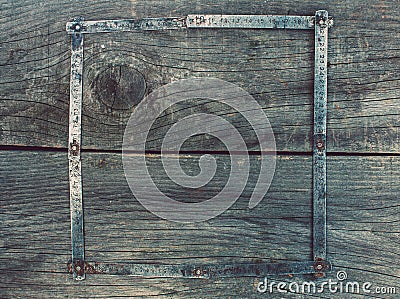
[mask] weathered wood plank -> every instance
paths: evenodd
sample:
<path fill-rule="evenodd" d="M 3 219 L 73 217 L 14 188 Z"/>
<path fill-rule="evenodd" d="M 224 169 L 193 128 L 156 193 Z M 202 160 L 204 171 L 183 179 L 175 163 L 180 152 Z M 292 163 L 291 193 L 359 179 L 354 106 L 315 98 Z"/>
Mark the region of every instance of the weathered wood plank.
<path fill-rule="evenodd" d="M 326 3 L 315 1 L 271 1 L 267 3 L 250 1 L 221 1 L 217 3 L 209 1 L 120 1 L 116 4 L 102 1 L 59 2 L 54 0 L 38 5 L 36 1 L 26 0 L 15 2 L 3 1 L 0 58 L 1 144 L 65 147 L 67 142 L 69 66 L 69 38 L 64 31 L 65 22 L 77 14 L 89 19 L 182 15 L 190 13 L 265 14 L 313 14 L 316 9 L 326 8 L 335 18 L 335 24 L 330 33 L 329 64 L 328 147 L 330 151 L 399 152 L 399 97 L 400 83 L 398 71 L 400 42 L 397 34 L 399 27 L 399 7 L 396 1 L 349 1 L 337 0 Z M 312 32 L 239 30 L 173 31 L 172 32 L 105 34 L 88 37 L 86 43 L 86 83 L 84 105 L 84 148 L 119 149 L 128 117 L 143 95 L 166 83 L 194 76 L 208 76 L 217 77 L 239 85 L 252 94 L 263 108 L 273 127 L 276 137 L 278 150 L 291 151 L 309 151 L 311 137 L 312 71 L 313 51 Z M 219 105 L 202 104 L 194 108 L 189 105 L 172 109 L 158 124 L 155 137 L 163 135 L 162 128 L 188 114 L 199 111 L 223 115 L 238 127 L 248 139 L 250 149 L 257 149 L 257 143 L 246 122 L 236 114 Z M 195 139 L 185 145 L 188 150 L 208 149 L 213 150 L 223 149 L 220 143 L 205 138 Z M 157 144 L 150 144 L 156 150 Z"/>
<path fill-rule="evenodd" d="M 62 2 L 53 0 L 40 3 L 32 0 L 10 1 L 0 0 L 2 14 L 0 38 L 0 144 L 5 145 L 23 145 L 65 147 L 67 143 L 69 64 L 69 39 L 64 30 L 65 22 L 78 15 L 91 19 L 184 15 L 191 13 L 274 14 L 313 14 L 316 9 L 326 8 L 335 18 L 335 25 L 330 32 L 328 131 L 328 151 L 345 152 L 399 153 L 399 147 L 399 38 L 399 5 L 394 1 L 288 1 L 170 1 L 96 1 Z M 86 43 L 86 82 L 84 110 L 84 148 L 120 149 L 123 131 L 129 116 L 143 95 L 166 83 L 193 76 L 213 76 L 235 83 L 251 93 L 263 108 L 275 131 L 278 151 L 310 151 L 312 87 L 312 33 L 288 31 L 195 31 L 89 36 Z M 237 203 L 221 216 L 200 225 L 180 225 L 161 220 L 148 212 L 133 198 L 124 177 L 119 154 L 84 153 L 84 187 L 87 254 L 89 259 L 104 261 L 145 261 L 171 263 L 206 262 L 303 260 L 310 257 L 311 189 L 311 156 L 280 156 L 272 188 L 262 203 L 253 210 L 247 210 L 247 203 L 256 179 L 258 157 L 252 156 L 252 173 L 246 189 Z M 66 273 L 66 263 L 70 257 L 68 185 L 66 153 L 2 151 L 0 155 L 1 207 L 1 298 L 93 297 L 102 298 L 144 297 L 183 298 L 260 298 L 255 289 L 259 279 L 245 278 L 209 280 L 155 279 L 109 276 L 91 276 L 79 285 Z M 345 270 L 352 280 L 372 282 L 374 286 L 398 286 L 399 272 L 399 156 L 375 157 L 342 156 L 328 158 L 328 253 L 337 270 Z M 151 138 L 158 139 L 165 133 L 165 126 L 193 112 L 208 112 L 223 116 L 236 125 L 247 139 L 250 149 L 257 149 L 257 143 L 242 118 L 220 105 L 201 102 L 195 106 L 190 103 L 172 110 L 158 122 Z M 175 188 L 162 174 L 158 157 L 154 155 L 149 161 L 161 189 L 183 200 L 203 200 L 218 191 L 228 177 L 221 169 L 209 186 L 188 194 Z M 188 150 L 224 150 L 214 139 L 200 138 L 184 144 Z M 397 295 L 344 295 L 305 296 L 313 298 L 398 298 L 398 288 Z M 181 156 L 187 169 L 196 170 L 197 156 Z M 283 278 L 288 281 L 300 281 L 305 277 Z M 220 155 L 217 160 L 226 164 L 226 156 Z M 154 142 L 149 145 L 156 150 L 158 145 Z M 291 299 L 295 295 L 280 296 Z"/>
<path fill-rule="evenodd" d="M 248 211 L 247 202 L 256 177 L 257 167 L 253 167 L 248 186 L 234 206 L 220 216 L 206 223 L 185 225 L 173 223 L 159 219 L 147 211 L 133 198 L 125 179 L 120 154 L 84 153 L 83 161 L 86 238 L 88 259 L 102 261 L 142 261 L 173 263 L 199 262 L 304 260 L 310 258 L 311 168 L 311 156 L 278 156 L 277 171 L 270 190 L 260 205 Z M 0 262 L 2 284 L 0 292 L 2 298 L 90 297 L 94 298 L 159 296 L 163 298 L 230 298 L 260 298 L 255 288 L 259 280 L 250 278 L 206 280 L 160 279 L 90 275 L 85 282 L 75 283 L 66 272 L 66 263 L 70 257 L 69 212 L 66 153 L 2 151 L 0 160 L 2 188 L 1 195 L 2 225 L 0 229 L 2 237 Z M 399 178 L 400 161 L 399 157 L 328 157 L 328 254 L 337 270 L 346 270 L 351 280 L 372 282 L 374 286 L 398 286 L 400 275 L 398 264 L 400 248 L 398 237 L 400 232 L 398 196 L 400 192 Z M 184 193 L 160 175 L 155 179 L 162 190 L 178 195 L 182 199 L 204 199 L 220 189 L 228 174 L 218 167 L 215 179 L 200 192 Z M 193 169 L 198 160 L 198 155 L 181 156 L 183 167 L 189 166 Z M 159 168 L 159 156 L 149 156 L 149 167 Z M 339 294 L 325 294 L 325 298 L 366 298 Z M 218 155 L 216 160 L 227 164 L 228 156 Z M 298 281 L 310 278 L 299 277 L 286 278 L 281 280 Z M 399 295 L 381 297 L 375 293 L 369 298 L 395 298 Z M 257 156 L 252 156 L 252 162 L 257 161 Z M 334 272 L 326 278 L 336 277 Z"/>

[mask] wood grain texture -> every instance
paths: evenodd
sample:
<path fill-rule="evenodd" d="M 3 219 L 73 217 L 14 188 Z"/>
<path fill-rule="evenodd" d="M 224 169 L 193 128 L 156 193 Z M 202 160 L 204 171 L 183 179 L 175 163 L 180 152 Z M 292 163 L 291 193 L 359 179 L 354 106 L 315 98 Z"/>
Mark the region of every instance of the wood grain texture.
<path fill-rule="evenodd" d="M 203 262 L 306 260 L 311 257 L 310 242 L 311 186 L 310 182 L 311 156 L 278 156 L 276 174 L 271 187 L 261 204 L 252 210 L 246 208 L 255 174 L 253 170 L 248 185 L 237 202 L 222 215 L 205 223 L 184 225 L 161 220 L 143 208 L 134 198 L 126 182 L 120 154 L 86 153 L 83 158 L 85 214 L 87 259 L 93 261 L 125 261 L 174 263 Z M 89 275 L 86 281 L 75 283 L 66 271 L 66 264 L 70 257 L 70 231 L 66 153 L 13 151 L 1 153 L 0 165 L 2 172 L 1 206 L 2 210 L 1 279 L 0 293 L 2 298 L 78 298 L 150 297 L 173 298 L 260 298 L 255 288 L 259 280 L 254 278 L 219 279 L 214 280 L 150 279 L 123 276 Z M 400 233 L 398 196 L 400 189 L 398 182 L 400 161 L 399 157 L 329 157 L 328 213 L 328 254 L 336 270 L 346 270 L 351 280 L 372 282 L 374 286 L 398 286 L 399 276 Z M 160 188 L 180 195 L 181 199 L 198 200 L 219 190 L 228 174 L 219 167 L 214 179 L 200 192 L 184 192 L 170 184 L 167 176 L 158 176 L 155 180 Z M 180 157 L 184 166 L 196 164 L 200 156 L 189 155 Z M 148 156 L 149 169 L 159 169 L 160 157 Z M 324 294 L 315 298 L 367 298 L 354 296 Z M 311 277 L 281 277 L 287 281 L 300 281 Z M 230 157 L 217 154 L 216 160 L 225 163 Z M 372 293 L 368 298 L 382 298 Z M 252 155 L 252 163 L 259 159 Z M 336 277 L 334 272 L 326 278 Z M 399 298 L 395 295 L 384 298 Z M 283 298 L 295 298 L 291 295 Z"/>
<path fill-rule="evenodd" d="M 311 258 L 311 172 L 313 32 L 283 30 L 189 30 L 181 31 L 87 35 L 85 42 L 85 81 L 83 113 L 83 169 L 87 259 L 93 261 L 129 261 L 177 264 L 195 262 L 203 263 L 240 261 L 253 262 L 303 261 Z M 222 0 L 217 1 L 124 0 L 120 1 L 0 0 L 0 183 L 1 240 L 0 247 L 0 298 L 273 298 L 277 297 L 257 293 L 258 278 L 231 278 L 210 280 L 158 279 L 105 275 L 91 275 L 83 282 L 75 282 L 67 272 L 66 265 L 70 258 L 70 233 L 67 147 L 69 94 L 70 40 L 65 31 L 65 23 L 79 15 L 89 20 L 171 16 L 184 16 L 191 13 L 228 14 L 276 14 L 313 15 L 316 10 L 327 9 L 336 21 L 329 38 L 328 169 L 328 255 L 336 270 L 345 270 L 351 280 L 362 282 L 369 281 L 375 286 L 396 286 L 397 295 L 362 295 L 328 294 L 303 296 L 294 294 L 278 296 L 284 298 L 399 298 L 400 210 L 399 198 L 400 144 L 399 9 L 398 1 L 383 0 L 279 1 Z M 253 95 L 271 122 L 279 151 L 276 173 L 271 187 L 261 204 L 251 211 L 246 207 L 257 178 L 259 157 L 252 152 L 250 177 L 242 195 L 230 209 L 215 219 L 200 224 L 180 225 L 161 220 L 144 209 L 133 196 L 124 177 L 120 152 L 124 129 L 131 113 L 147 94 L 165 84 L 185 78 L 207 76 L 220 78 L 238 85 Z M 236 126 L 245 139 L 250 150 L 258 150 L 257 139 L 242 116 L 225 106 L 201 100 L 194 100 L 169 109 L 156 123 L 148 144 L 149 149 L 158 150 L 162 137 L 171 124 L 192 113 L 203 112 L 220 115 Z M 159 155 L 148 155 L 148 162 L 159 189 L 177 199 L 187 201 L 200 201 L 215 195 L 229 178 L 225 167 L 219 167 L 214 179 L 207 185 L 194 192 L 179 188 L 165 177 Z M 226 148 L 214 139 L 201 136 L 185 142 L 184 148 L 193 154 L 180 155 L 183 168 L 196 174 L 199 155 L 193 153 L 214 153 L 219 165 L 229 165 L 229 157 L 220 153 Z M 313 279 L 307 276 L 273 278 L 291 282 Z M 17 146 L 29 147 L 35 151 L 19 151 Z M 335 279 L 335 271 L 325 278 Z"/>
<path fill-rule="evenodd" d="M 66 147 L 69 86 L 69 39 L 64 30 L 65 23 L 77 14 L 91 20 L 117 18 L 172 16 L 183 16 L 190 13 L 273 14 L 313 15 L 317 9 L 326 9 L 335 17 L 335 25 L 330 32 L 329 61 L 328 150 L 338 152 L 399 152 L 399 51 L 399 4 L 395 1 L 350 1 L 337 0 L 326 3 L 322 1 L 218 1 L 119 1 L 115 3 L 104 1 L 48 1 L 41 3 L 32 0 L 10 1 L 2 0 L 0 64 L 1 75 L 0 80 L 0 139 L 2 144 L 59 147 Z M 236 84 L 251 93 L 263 108 L 273 127 L 277 141 L 277 149 L 283 151 L 309 151 L 312 131 L 312 101 L 313 33 L 284 30 L 275 31 L 243 30 L 186 30 L 169 32 L 101 34 L 88 36 L 85 45 L 85 93 L 83 113 L 84 148 L 109 149 L 120 149 L 124 129 L 131 112 L 144 96 L 162 85 L 184 78 L 207 76 L 220 78 Z M 257 149 L 257 141 L 245 121 L 236 113 L 224 107 L 201 102 L 196 105 L 181 105 L 169 110 L 159 123 L 156 132 L 162 134 L 164 128 L 188 114 L 198 111 L 222 115 L 238 127 L 247 138 L 250 149 Z M 186 143 L 186 150 L 223 150 L 221 144 L 203 137 Z M 148 144 L 156 150 L 158 144 Z"/>

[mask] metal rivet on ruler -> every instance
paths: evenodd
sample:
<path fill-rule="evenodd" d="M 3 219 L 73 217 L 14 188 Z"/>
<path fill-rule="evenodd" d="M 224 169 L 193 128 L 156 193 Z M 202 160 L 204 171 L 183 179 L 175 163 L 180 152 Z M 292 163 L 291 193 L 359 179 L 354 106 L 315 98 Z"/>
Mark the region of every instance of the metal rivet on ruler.
<path fill-rule="evenodd" d="M 83 26 L 79 23 L 75 23 L 72 27 L 71 29 L 75 31 L 76 32 L 80 32 L 83 28 Z"/>
<path fill-rule="evenodd" d="M 314 267 L 314 268 L 317 272 L 321 272 L 325 270 L 329 269 L 329 264 L 326 263 L 322 261 L 319 261 L 315 262 L 315 263 L 313 267 Z"/>
<path fill-rule="evenodd" d="M 321 270 L 325 267 L 321 264 L 317 264 L 315 267 L 316 270 Z"/>
<path fill-rule="evenodd" d="M 74 142 L 70 144 L 70 148 L 72 155 L 77 156 L 79 151 L 79 145 L 75 140 Z"/>
<path fill-rule="evenodd" d="M 74 269 L 75 271 L 77 276 L 82 277 L 84 274 L 84 266 L 85 266 L 83 261 L 79 260 L 76 260 L 74 263 Z"/>
<path fill-rule="evenodd" d="M 325 146 L 324 142 L 320 139 L 318 139 L 316 143 L 316 146 L 319 151 L 322 151 L 323 150 Z"/>
<path fill-rule="evenodd" d="M 193 275 L 196 276 L 202 276 L 200 275 L 206 274 L 206 271 L 201 269 L 202 268 L 196 268 L 195 270 L 194 268 Z"/>

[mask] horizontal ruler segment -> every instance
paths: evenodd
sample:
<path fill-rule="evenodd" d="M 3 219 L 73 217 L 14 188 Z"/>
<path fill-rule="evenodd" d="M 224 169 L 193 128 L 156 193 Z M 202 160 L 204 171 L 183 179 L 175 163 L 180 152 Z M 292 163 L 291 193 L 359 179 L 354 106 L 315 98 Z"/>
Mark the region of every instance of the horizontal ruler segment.
<path fill-rule="evenodd" d="M 83 21 L 79 23 L 73 22 L 67 22 L 66 27 L 67 33 L 71 34 L 75 32 L 86 33 L 95 33 L 108 32 L 123 31 L 152 30 L 157 30 L 178 29 L 186 26 L 186 18 L 163 17 L 165 18 L 147 18 L 135 20 L 131 19 L 123 20 L 111 20 L 89 21 Z"/>
<path fill-rule="evenodd" d="M 287 275 L 295 273 L 298 274 L 311 274 L 327 272 L 331 270 L 331 264 L 328 262 L 316 262 L 309 261 L 305 262 L 297 262 L 257 264 L 220 264 L 196 266 L 175 265 L 134 263 L 105 263 L 85 262 L 85 273 L 90 274 L 128 275 L 147 277 L 170 277 L 193 278 L 235 277 L 262 277 L 270 275 Z M 69 271 L 72 272 L 72 265 L 69 263 Z"/>
<path fill-rule="evenodd" d="M 187 20 L 187 28 L 237 28 L 260 29 L 312 29 L 314 26 L 314 16 L 296 16 L 274 15 L 188 15 Z"/>
<path fill-rule="evenodd" d="M 120 31 L 155 30 L 165 30 L 187 28 L 227 28 L 262 29 L 310 29 L 314 28 L 315 16 L 297 16 L 275 15 L 193 15 L 185 17 L 173 17 L 153 18 L 117 20 L 84 21 L 80 22 L 68 22 L 66 25 L 66 31 L 70 34 L 78 32 L 83 33 L 95 33 Z"/>

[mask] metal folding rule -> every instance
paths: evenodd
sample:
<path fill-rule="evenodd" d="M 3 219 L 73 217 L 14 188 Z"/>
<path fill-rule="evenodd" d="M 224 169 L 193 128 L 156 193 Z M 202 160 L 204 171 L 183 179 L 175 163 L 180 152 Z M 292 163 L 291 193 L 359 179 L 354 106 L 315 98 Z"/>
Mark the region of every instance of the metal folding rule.
<path fill-rule="evenodd" d="M 72 250 L 72 261 L 69 265 L 69 272 L 73 274 L 74 279 L 81 280 L 85 278 L 85 273 L 94 274 L 115 274 L 156 277 L 174 277 L 201 278 L 247 276 L 259 276 L 293 274 L 314 274 L 318 277 L 331 270 L 331 264 L 327 261 L 326 250 L 326 142 L 327 86 L 327 64 L 328 28 L 334 23 L 327 11 L 319 10 L 312 16 L 264 15 L 191 15 L 184 17 L 148 18 L 137 20 L 117 20 L 85 21 L 81 18 L 77 18 L 66 24 L 67 33 L 72 36 L 70 88 L 69 137 L 69 147 L 68 151 Z M 85 261 L 84 252 L 84 241 L 81 168 L 81 117 L 82 113 L 84 49 L 83 44 L 85 34 L 141 30 L 204 29 L 209 28 L 223 29 L 227 28 L 246 29 L 280 29 L 315 30 L 314 98 L 313 176 L 313 257 L 311 261 L 278 263 L 252 264 L 228 264 L 192 265 L 175 265 L 136 263 L 94 263 Z"/>

